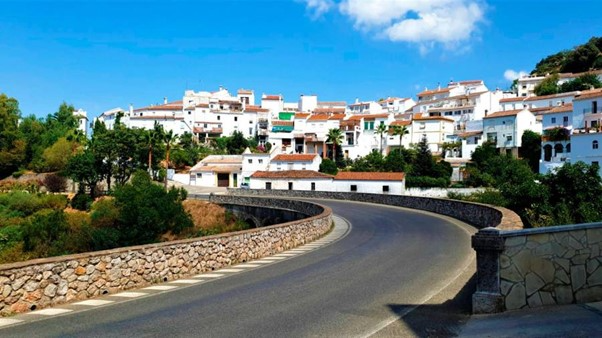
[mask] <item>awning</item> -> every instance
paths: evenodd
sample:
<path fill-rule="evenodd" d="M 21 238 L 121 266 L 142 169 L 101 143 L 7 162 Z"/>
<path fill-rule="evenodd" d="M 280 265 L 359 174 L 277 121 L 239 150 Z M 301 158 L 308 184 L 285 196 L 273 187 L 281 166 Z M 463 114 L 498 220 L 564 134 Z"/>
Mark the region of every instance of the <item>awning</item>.
<path fill-rule="evenodd" d="M 295 126 L 273 126 L 272 131 L 273 132 L 292 132 L 294 127 Z"/>

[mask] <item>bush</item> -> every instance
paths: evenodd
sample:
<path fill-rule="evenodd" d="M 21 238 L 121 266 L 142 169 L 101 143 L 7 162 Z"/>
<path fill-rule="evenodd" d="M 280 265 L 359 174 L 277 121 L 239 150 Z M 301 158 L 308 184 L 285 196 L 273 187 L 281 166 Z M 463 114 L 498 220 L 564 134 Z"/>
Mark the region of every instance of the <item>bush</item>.
<path fill-rule="evenodd" d="M 49 192 L 57 193 L 58 192 L 63 192 L 66 190 L 67 186 L 67 180 L 63 177 L 59 175 L 52 173 L 54 174 L 49 174 L 44 178 L 43 183 Z"/>
<path fill-rule="evenodd" d="M 320 165 L 319 170 L 320 172 L 332 175 L 336 175 L 338 173 L 338 169 L 336 163 L 333 161 L 329 159 L 323 159 L 321 164 Z"/>
<path fill-rule="evenodd" d="M 67 253 L 64 248 L 65 239 L 68 229 L 68 224 L 63 210 L 43 210 L 33 215 L 31 221 L 24 225 L 22 231 L 24 247 L 25 251 L 34 253 L 36 257 L 45 257 L 59 255 Z"/>
<path fill-rule="evenodd" d="M 20 178 L 25 172 L 26 171 L 22 169 L 12 173 L 12 177 L 16 179 Z"/>
<path fill-rule="evenodd" d="M 72 198 L 71 203 L 71 207 L 78 210 L 87 211 L 89 210 L 91 206 L 93 201 L 91 197 L 83 192 L 79 192 Z"/>
<path fill-rule="evenodd" d="M 449 183 L 449 179 L 444 178 L 440 177 L 441 178 L 436 178 L 425 176 L 417 176 L 419 177 L 411 176 L 407 176 L 406 179 L 406 186 L 408 187 L 431 188 L 436 187 L 440 188 L 444 188 L 448 187 Z"/>
<path fill-rule="evenodd" d="M 51 195 L 42 195 L 37 197 L 40 201 L 41 208 L 44 209 L 52 209 L 61 210 L 65 208 L 68 204 L 68 200 L 66 196 L 62 195 L 53 195 L 49 194 Z"/>
<path fill-rule="evenodd" d="M 7 195 L 3 195 L 0 199 L 0 204 L 6 205 L 9 209 L 17 212 L 23 217 L 31 215 L 43 208 L 41 203 L 41 199 L 32 194 L 24 192 L 13 192 Z"/>
<path fill-rule="evenodd" d="M 119 214 L 120 212 L 116 205 L 114 200 L 110 198 L 103 198 L 93 203 L 91 210 L 91 225 L 95 228 L 112 228 L 116 227 L 119 219 Z"/>

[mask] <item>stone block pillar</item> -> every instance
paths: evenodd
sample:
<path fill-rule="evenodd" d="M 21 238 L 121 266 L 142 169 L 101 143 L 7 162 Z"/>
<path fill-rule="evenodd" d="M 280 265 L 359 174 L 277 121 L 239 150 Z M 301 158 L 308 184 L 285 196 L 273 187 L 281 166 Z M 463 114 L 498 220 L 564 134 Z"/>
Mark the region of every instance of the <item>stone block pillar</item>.
<path fill-rule="evenodd" d="M 500 230 L 490 227 L 481 230 L 472 237 L 472 248 L 476 251 L 477 261 L 477 289 L 472 298 L 473 314 L 495 313 L 504 311 L 504 304 L 500 289 L 500 254 L 504 248 L 504 240 L 500 234 Z"/>

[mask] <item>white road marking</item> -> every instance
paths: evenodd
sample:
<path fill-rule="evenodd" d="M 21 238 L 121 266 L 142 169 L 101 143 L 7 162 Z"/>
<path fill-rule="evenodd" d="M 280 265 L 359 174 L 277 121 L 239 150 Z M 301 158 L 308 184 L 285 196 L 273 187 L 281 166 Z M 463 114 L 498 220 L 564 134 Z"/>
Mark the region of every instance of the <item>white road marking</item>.
<path fill-rule="evenodd" d="M 48 308 L 50 309 L 45 309 L 28 313 L 26 314 L 31 315 L 36 315 L 51 316 L 66 313 L 74 311 L 69 309 L 53 308 Z"/>
<path fill-rule="evenodd" d="M 130 298 L 134 298 L 142 296 L 147 295 L 146 293 L 136 292 L 121 292 L 123 293 L 113 294 L 110 296 L 119 297 Z"/>
<path fill-rule="evenodd" d="M 241 269 L 252 268 L 258 267 L 261 265 L 255 264 L 248 263 L 250 264 L 245 263 L 244 264 L 238 265 L 237 264 L 237 268 L 243 268 Z"/>
<path fill-rule="evenodd" d="M 220 269 L 219 272 L 223 272 L 232 273 L 244 271 L 243 269 L 237 268 L 230 268 L 226 269 Z"/>
<path fill-rule="evenodd" d="M 75 305 L 94 306 L 96 306 L 104 305 L 112 303 L 115 301 L 103 300 L 85 300 L 87 301 L 83 301 L 79 302 L 73 304 Z"/>
<path fill-rule="evenodd" d="M 297 253 L 281 253 L 283 254 L 279 254 L 272 256 L 275 257 L 291 257 L 296 256 L 299 254 Z"/>
<path fill-rule="evenodd" d="M 269 256 L 271 257 L 265 257 L 261 259 L 263 260 L 280 260 L 288 258 L 289 257 L 285 257 Z"/>
<path fill-rule="evenodd" d="M 168 283 L 172 284 L 195 284 L 203 281 L 204 280 L 196 279 L 181 279 L 179 280 L 175 280 Z"/>
<path fill-rule="evenodd" d="M 151 290 L 162 291 L 169 290 L 177 288 L 177 286 L 169 285 L 157 285 L 155 286 L 151 286 L 144 289 L 147 290 Z"/>
<path fill-rule="evenodd" d="M 253 261 L 253 263 L 260 264 L 264 264 L 273 263 L 273 261 L 262 259 L 260 260 Z"/>
<path fill-rule="evenodd" d="M 224 274 L 210 273 L 206 273 L 208 274 L 203 274 L 195 275 L 194 278 L 218 278 L 224 276 Z"/>
<path fill-rule="evenodd" d="M 22 322 L 22 320 L 13 319 L 7 318 L 0 318 L 0 327 L 14 324 Z"/>

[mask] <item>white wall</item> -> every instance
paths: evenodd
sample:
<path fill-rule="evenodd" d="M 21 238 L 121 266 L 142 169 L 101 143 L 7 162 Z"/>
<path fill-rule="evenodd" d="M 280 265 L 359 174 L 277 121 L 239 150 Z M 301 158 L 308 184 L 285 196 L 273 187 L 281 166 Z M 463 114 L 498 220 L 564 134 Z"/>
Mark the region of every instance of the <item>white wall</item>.
<path fill-rule="evenodd" d="M 383 194 L 400 195 L 404 193 L 405 187 L 405 180 L 401 182 L 397 181 L 364 181 L 342 180 L 334 180 L 334 185 L 335 191 L 340 192 L 351 192 L 351 186 L 355 185 L 358 193 L 366 193 Z M 383 186 L 389 186 L 389 192 L 387 193 L 383 192 Z"/>
<path fill-rule="evenodd" d="M 313 179 L 286 179 L 284 178 L 280 179 L 258 178 L 251 178 L 250 189 L 266 189 L 266 182 L 271 182 L 272 186 L 272 190 L 289 190 L 289 182 L 293 182 L 293 190 L 298 190 L 311 191 L 311 182 L 315 183 L 315 191 L 332 191 L 332 179 L 317 178 Z"/>

